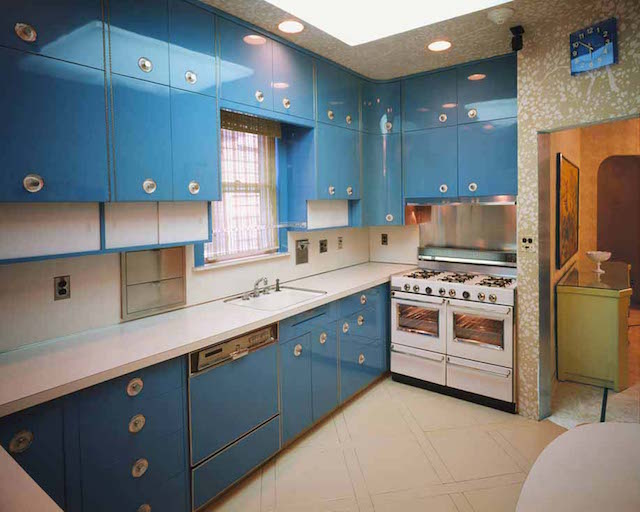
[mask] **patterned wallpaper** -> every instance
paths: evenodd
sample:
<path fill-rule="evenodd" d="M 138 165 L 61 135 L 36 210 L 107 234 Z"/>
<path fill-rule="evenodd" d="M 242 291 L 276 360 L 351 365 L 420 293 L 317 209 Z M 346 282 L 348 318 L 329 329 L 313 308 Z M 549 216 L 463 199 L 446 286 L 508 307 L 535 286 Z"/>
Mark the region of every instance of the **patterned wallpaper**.
<path fill-rule="evenodd" d="M 518 224 L 519 236 L 534 236 L 537 240 L 538 216 L 537 131 L 548 131 L 640 113 L 640 2 L 636 0 L 593 0 L 589 2 L 570 0 L 561 2 L 547 2 L 541 14 L 546 18 L 532 26 L 526 26 L 525 45 L 518 58 L 519 132 L 519 191 Z M 519 251 L 518 290 L 519 319 L 518 324 L 518 392 L 521 414 L 536 418 L 546 408 L 539 402 L 539 303 L 538 256 L 537 251 L 527 253 Z M 619 64 L 599 70 L 572 77 L 569 70 L 569 33 L 612 16 L 617 17 L 619 26 Z"/>

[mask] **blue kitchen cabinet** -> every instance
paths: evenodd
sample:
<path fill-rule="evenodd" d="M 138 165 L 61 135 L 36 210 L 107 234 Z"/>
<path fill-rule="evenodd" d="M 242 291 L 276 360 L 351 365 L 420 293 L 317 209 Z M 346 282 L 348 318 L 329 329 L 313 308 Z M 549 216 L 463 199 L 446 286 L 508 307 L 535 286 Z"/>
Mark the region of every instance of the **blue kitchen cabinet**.
<path fill-rule="evenodd" d="M 344 402 L 371 383 L 385 371 L 383 353 L 382 343 L 364 339 L 358 341 L 354 337 L 343 340 L 341 336 L 340 349 L 340 366 L 341 386 L 340 401 Z"/>
<path fill-rule="evenodd" d="M 363 133 L 363 195 L 365 225 L 373 226 L 382 225 L 403 225 L 403 218 L 401 142 L 401 133 L 383 134 Z"/>
<path fill-rule="evenodd" d="M 517 116 L 517 66 L 516 53 L 505 56 L 481 61 L 461 66 L 456 69 L 457 75 L 458 107 L 458 120 L 460 124 L 515 117 Z"/>
<path fill-rule="evenodd" d="M 215 98 L 172 88 L 170 93 L 171 99 L 171 123 L 173 186 L 173 201 L 195 200 L 200 201 L 215 201 L 221 199 L 219 164 L 219 128 L 217 103 Z"/>
<path fill-rule="evenodd" d="M 273 109 L 277 112 L 308 119 L 315 120 L 314 101 L 314 63 L 311 57 L 283 44 L 273 42 Z"/>
<path fill-rule="evenodd" d="M 360 133 L 338 126 L 331 126 L 320 122 L 316 128 L 317 174 L 317 199 L 360 199 Z"/>
<path fill-rule="evenodd" d="M 452 126 L 457 124 L 457 111 L 458 105 L 456 87 L 456 70 L 452 69 L 406 79 L 402 81 L 402 96 L 403 100 L 402 129 L 406 132 L 430 128 Z"/>
<path fill-rule="evenodd" d="M 400 82 L 394 82 L 382 84 L 378 84 L 367 81 L 363 83 L 362 90 L 362 130 L 366 132 L 381 134 L 394 133 L 400 133 L 402 124 L 401 107 Z"/>
<path fill-rule="evenodd" d="M 170 86 L 211 96 L 216 96 L 215 41 L 215 18 L 213 14 L 195 5 L 182 0 L 170 0 L 169 9 L 169 26 L 170 42 L 169 47 L 170 69 Z"/>
<path fill-rule="evenodd" d="M 360 82 L 355 76 L 344 70 L 324 61 L 316 61 L 318 121 L 341 127 L 350 128 L 355 130 L 359 129 L 359 94 Z"/>
<path fill-rule="evenodd" d="M 449 198 L 458 196 L 458 137 L 457 126 L 442 128 L 434 128 L 420 131 L 404 132 L 402 143 L 402 153 L 404 180 L 404 195 L 406 199 L 437 198 Z M 476 162 L 485 157 L 485 151 L 475 156 Z"/>
<path fill-rule="evenodd" d="M 273 71 L 273 44 L 271 40 L 261 34 L 222 18 L 218 18 L 218 28 L 220 44 L 220 98 L 262 109 L 273 110 L 273 95 L 272 91 Z"/>
<path fill-rule="evenodd" d="M 108 32 L 110 53 L 111 70 L 115 73 L 167 85 L 170 83 L 169 62 L 169 31 L 168 0 L 137 0 L 133 2 L 126 0 L 112 0 L 108 1 L 110 27 Z"/>
<path fill-rule="evenodd" d="M 311 331 L 302 335 L 280 344 L 281 388 L 282 440 L 285 443 L 295 437 L 313 423 L 312 382 L 312 370 Z"/>
<path fill-rule="evenodd" d="M 0 46 L 8 47 L 100 69 L 104 69 L 103 33 L 102 1 L 98 0 L 61 0 L 54 2 L 50 0 L 4 0 L 0 4 L 1 29 L 0 34 Z"/>
<path fill-rule="evenodd" d="M 115 75 L 112 78 L 113 93 L 114 127 L 115 200 L 120 201 L 170 201 L 173 197 L 172 157 L 171 148 L 171 103 L 169 87 L 138 79 Z"/>
<path fill-rule="evenodd" d="M 66 509 L 65 488 L 65 466 L 63 424 L 63 413 L 60 401 L 55 401 L 31 408 L 21 412 L 0 419 L 0 444 L 33 479 L 62 509 Z"/>
<path fill-rule="evenodd" d="M 100 202 L 109 200 L 109 176 L 107 168 L 107 131 L 105 117 L 106 110 L 103 71 L 7 48 L 0 48 L 0 70 L 5 79 L 0 81 L 0 110 L 2 117 L 0 134 L 0 201 L 23 202 L 54 201 L 85 201 Z"/>
<path fill-rule="evenodd" d="M 311 332 L 311 365 L 312 387 L 312 400 L 313 422 L 317 421 L 338 406 L 338 359 L 337 326 L 336 321 L 332 323 L 318 327 Z"/>
<path fill-rule="evenodd" d="M 511 118 L 481 123 L 474 123 L 458 126 L 458 190 L 461 197 L 508 195 L 517 195 L 517 118 Z"/>

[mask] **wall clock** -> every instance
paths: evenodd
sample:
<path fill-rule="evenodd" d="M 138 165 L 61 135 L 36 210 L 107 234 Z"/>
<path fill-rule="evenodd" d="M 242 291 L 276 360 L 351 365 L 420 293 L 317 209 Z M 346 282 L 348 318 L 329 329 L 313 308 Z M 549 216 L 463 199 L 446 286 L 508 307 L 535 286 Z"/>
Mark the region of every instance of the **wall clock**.
<path fill-rule="evenodd" d="M 583 29 L 575 32 L 570 35 L 571 74 L 574 75 L 616 63 L 618 58 L 617 51 L 617 22 L 616 18 L 610 18 Z"/>

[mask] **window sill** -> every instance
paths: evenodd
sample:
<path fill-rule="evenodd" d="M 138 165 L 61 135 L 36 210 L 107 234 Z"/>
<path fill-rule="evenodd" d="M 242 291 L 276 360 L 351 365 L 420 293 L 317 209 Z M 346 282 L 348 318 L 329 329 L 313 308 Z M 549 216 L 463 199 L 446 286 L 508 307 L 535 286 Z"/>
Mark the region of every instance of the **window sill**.
<path fill-rule="evenodd" d="M 238 266 L 256 262 L 262 262 L 279 259 L 282 259 L 290 257 L 290 252 L 283 252 L 281 253 L 277 253 L 260 255 L 226 261 L 223 261 L 215 263 L 208 263 L 203 266 L 194 266 L 192 270 L 198 272 Z"/>

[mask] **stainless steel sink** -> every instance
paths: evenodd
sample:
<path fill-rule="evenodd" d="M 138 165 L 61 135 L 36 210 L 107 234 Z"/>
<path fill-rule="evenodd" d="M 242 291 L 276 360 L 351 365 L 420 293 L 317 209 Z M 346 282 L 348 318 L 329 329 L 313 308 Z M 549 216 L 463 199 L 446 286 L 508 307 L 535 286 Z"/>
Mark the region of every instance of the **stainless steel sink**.
<path fill-rule="evenodd" d="M 280 291 L 276 291 L 273 287 L 269 289 L 269 293 L 260 293 L 258 297 L 254 297 L 249 293 L 225 300 L 225 302 L 234 305 L 258 310 L 271 311 L 276 311 L 282 309 L 325 295 L 327 291 L 312 290 L 285 286 L 281 286 Z"/>

